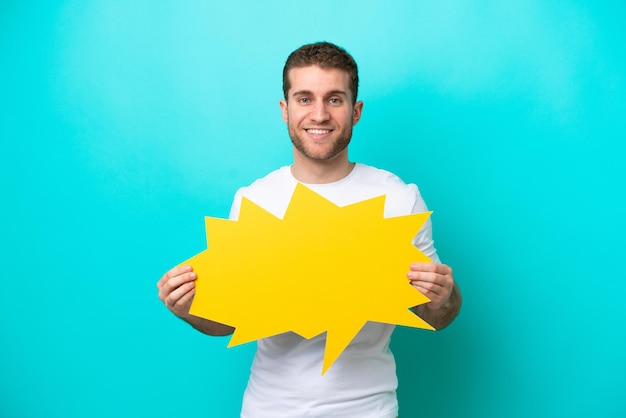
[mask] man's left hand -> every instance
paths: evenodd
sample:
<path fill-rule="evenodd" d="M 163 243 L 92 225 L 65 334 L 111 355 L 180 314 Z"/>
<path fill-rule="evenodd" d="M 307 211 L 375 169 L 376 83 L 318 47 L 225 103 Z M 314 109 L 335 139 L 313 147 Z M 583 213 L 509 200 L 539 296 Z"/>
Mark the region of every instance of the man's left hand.
<path fill-rule="evenodd" d="M 443 307 L 447 307 L 448 302 L 454 288 L 454 281 L 451 268 L 445 264 L 423 263 L 413 263 L 410 267 L 410 271 L 406 274 L 412 285 L 431 300 L 425 306 L 431 309 L 438 309 Z"/>

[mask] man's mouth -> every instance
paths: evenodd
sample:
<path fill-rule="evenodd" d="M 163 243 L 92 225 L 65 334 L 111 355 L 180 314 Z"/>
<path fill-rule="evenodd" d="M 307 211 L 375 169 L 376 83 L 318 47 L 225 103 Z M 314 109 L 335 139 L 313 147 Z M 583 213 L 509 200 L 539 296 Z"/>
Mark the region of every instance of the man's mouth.
<path fill-rule="evenodd" d="M 332 131 L 329 129 L 306 129 L 307 132 L 314 135 L 324 135 L 329 133 Z"/>

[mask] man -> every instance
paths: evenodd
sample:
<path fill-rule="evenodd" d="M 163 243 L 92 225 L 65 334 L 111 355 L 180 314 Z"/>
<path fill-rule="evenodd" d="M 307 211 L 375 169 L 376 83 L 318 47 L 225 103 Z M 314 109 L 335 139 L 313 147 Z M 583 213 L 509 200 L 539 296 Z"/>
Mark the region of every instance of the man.
<path fill-rule="evenodd" d="M 390 217 L 422 212 L 427 210 L 416 186 L 406 184 L 391 173 L 348 161 L 348 148 L 353 128 L 361 117 L 363 102 L 357 101 L 358 83 L 357 64 L 346 51 L 330 43 L 323 42 L 303 46 L 290 54 L 283 71 L 284 99 L 280 101 L 280 107 L 292 141 L 294 160 L 290 167 L 283 167 L 237 192 L 231 211 L 231 219 L 238 219 L 242 195 L 282 219 L 297 182 L 301 182 L 337 205 L 343 206 L 386 194 L 385 216 Z M 397 416 L 395 361 L 388 347 L 393 325 L 370 322 L 366 324 L 325 375 L 320 374 L 324 351 L 325 334 L 307 340 L 293 333 L 287 333 L 259 340 L 244 398 L 241 416 L 247 418 L 312 417 L 327 417 L 392 418 Z M 414 244 L 432 259 L 434 263 L 414 263 L 407 267 L 407 278 L 413 286 L 432 301 L 414 308 L 415 313 L 438 330 L 446 326 L 459 314 L 461 295 L 453 279 L 451 267 L 440 263 L 431 236 L 431 224 L 429 220 L 415 238 Z M 214 335 L 227 335 L 233 332 L 232 327 L 189 315 L 188 311 L 193 298 L 195 274 L 189 266 L 171 269 L 158 281 L 159 297 L 172 312 L 203 333 Z"/>

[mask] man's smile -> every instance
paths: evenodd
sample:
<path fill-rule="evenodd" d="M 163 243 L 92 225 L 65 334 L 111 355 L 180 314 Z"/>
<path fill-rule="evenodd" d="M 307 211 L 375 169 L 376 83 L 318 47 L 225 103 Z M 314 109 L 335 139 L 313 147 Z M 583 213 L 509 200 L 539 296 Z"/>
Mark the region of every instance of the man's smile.
<path fill-rule="evenodd" d="M 305 129 L 307 133 L 309 133 L 315 135 L 324 135 L 329 133 L 333 130 L 329 129 L 318 129 L 312 128 L 314 129 Z"/>

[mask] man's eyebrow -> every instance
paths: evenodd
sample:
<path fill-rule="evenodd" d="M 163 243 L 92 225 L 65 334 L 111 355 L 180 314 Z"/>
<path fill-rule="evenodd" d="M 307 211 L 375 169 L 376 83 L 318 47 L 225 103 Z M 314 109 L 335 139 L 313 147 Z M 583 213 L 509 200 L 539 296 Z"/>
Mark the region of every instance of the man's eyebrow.
<path fill-rule="evenodd" d="M 326 93 L 325 96 L 341 95 L 347 97 L 347 92 L 342 90 L 333 90 Z M 292 96 L 307 95 L 312 95 L 312 92 L 308 90 L 300 90 L 292 93 Z"/>
<path fill-rule="evenodd" d="M 312 93 L 311 91 L 307 90 L 299 90 L 301 91 L 296 91 L 292 93 L 292 96 L 307 95 L 311 95 Z"/>
<path fill-rule="evenodd" d="M 342 90 L 334 90 L 327 93 L 327 96 L 342 95 L 342 96 L 347 97 L 347 92 Z"/>

